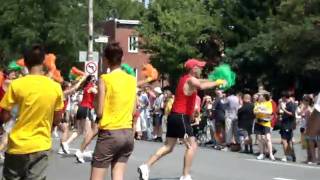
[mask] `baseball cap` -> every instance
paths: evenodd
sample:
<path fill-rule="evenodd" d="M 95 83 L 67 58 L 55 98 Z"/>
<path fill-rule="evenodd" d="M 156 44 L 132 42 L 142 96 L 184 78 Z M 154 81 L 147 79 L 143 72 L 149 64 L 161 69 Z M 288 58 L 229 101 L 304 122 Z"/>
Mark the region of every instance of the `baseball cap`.
<path fill-rule="evenodd" d="M 155 89 L 154 87 L 154 91 L 159 94 L 162 94 L 162 91 L 160 87 L 156 87 Z"/>
<path fill-rule="evenodd" d="M 206 62 L 195 59 L 190 59 L 186 61 L 184 65 L 186 69 L 191 69 L 197 66 L 198 67 L 204 67 L 206 64 Z"/>

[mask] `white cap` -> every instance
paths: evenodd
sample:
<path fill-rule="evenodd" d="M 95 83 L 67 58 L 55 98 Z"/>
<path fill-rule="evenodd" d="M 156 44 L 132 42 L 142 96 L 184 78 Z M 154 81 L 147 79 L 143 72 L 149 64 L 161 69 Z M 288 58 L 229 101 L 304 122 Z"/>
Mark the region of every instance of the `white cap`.
<path fill-rule="evenodd" d="M 154 87 L 154 91 L 159 94 L 162 94 L 162 91 L 160 87 L 156 87 L 155 89 Z"/>

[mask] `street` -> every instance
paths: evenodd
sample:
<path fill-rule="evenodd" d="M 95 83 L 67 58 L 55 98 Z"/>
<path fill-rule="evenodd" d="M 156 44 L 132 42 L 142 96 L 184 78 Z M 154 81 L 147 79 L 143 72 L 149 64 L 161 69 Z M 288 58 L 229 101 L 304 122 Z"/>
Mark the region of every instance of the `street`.
<path fill-rule="evenodd" d="M 230 152 L 219 151 L 208 148 L 199 148 L 198 152 L 193 165 L 192 172 L 193 179 L 198 180 L 319 180 L 320 174 L 320 166 L 310 166 L 299 163 L 283 163 L 279 161 L 274 162 L 267 160 L 261 161 L 255 160 L 255 156 Z M 61 155 L 57 154 L 58 144 L 58 139 L 54 139 L 54 148 L 53 148 L 48 171 L 48 180 L 88 180 L 90 172 L 90 162 L 83 164 L 77 163 L 73 155 Z M 177 145 L 173 153 L 159 161 L 151 170 L 150 180 L 179 180 L 181 173 L 184 148 L 182 145 Z M 125 178 L 127 180 L 138 180 L 137 167 L 162 145 L 158 143 L 140 141 L 135 143 L 135 150 L 129 161 L 127 172 Z M 80 140 L 73 142 L 71 151 L 74 153 L 79 144 Z M 298 161 L 302 161 L 301 154 L 304 152 L 301 152 L 300 148 L 296 148 L 299 157 Z M 277 158 L 281 157 L 281 150 L 279 145 L 275 145 L 279 152 L 276 155 Z M 93 150 L 94 144 L 92 144 L 89 149 Z M 297 147 L 301 145 L 296 145 Z"/>

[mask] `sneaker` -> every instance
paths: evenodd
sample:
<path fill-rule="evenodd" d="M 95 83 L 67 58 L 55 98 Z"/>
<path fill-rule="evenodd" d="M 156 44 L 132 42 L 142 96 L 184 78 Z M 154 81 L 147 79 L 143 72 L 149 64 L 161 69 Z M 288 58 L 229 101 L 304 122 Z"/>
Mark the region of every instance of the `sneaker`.
<path fill-rule="evenodd" d="M 189 175 L 185 176 L 181 176 L 180 179 L 181 180 L 192 180 L 191 176 Z"/>
<path fill-rule="evenodd" d="M 285 156 L 280 160 L 283 162 L 287 162 L 287 157 Z"/>
<path fill-rule="evenodd" d="M 76 157 L 78 162 L 81 163 L 85 163 L 84 157 L 84 153 L 83 153 L 79 150 L 77 150 L 75 154 Z"/>
<path fill-rule="evenodd" d="M 264 160 L 265 156 L 264 154 L 259 154 L 261 155 L 257 156 L 257 160 Z"/>
<path fill-rule="evenodd" d="M 229 150 L 229 149 L 230 148 L 226 147 L 222 149 L 221 150 L 221 151 L 226 152 L 230 151 Z"/>
<path fill-rule="evenodd" d="M 64 153 L 66 154 L 70 154 L 69 147 L 68 143 L 63 142 L 62 144 L 61 142 L 61 147 Z"/>
<path fill-rule="evenodd" d="M 274 156 L 272 156 L 274 155 L 270 156 L 270 160 L 273 161 L 275 161 L 276 160 Z"/>
<path fill-rule="evenodd" d="M 149 180 L 149 171 L 150 173 L 149 167 L 145 164 L 142 165 L 138 167 L 139 179 L 142 180 Z"/>
<path fill-rule="evenodd" d="M 85 157 L 92 158 L 93 154 L 93 152 L 91 151 L 87 151 L 83 152 L 83 154 Z"/>
<path fill-rule="evenodd" d="M 58 151 L 58 154 L 62 155 L 65 154 L 61 147 L 60 147 Z"/>
<path fill-rule="evenodd" d="M 0 153 L 0 160 L 4 160 L 5 158 L 6 157 L 2 154 L 4 153 Z"/>

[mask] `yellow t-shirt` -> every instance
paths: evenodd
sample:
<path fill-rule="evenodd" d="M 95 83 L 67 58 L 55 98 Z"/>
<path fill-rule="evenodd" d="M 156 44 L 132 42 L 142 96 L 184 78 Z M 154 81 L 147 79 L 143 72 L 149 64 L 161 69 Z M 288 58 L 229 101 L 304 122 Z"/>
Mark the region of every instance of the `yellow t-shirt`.
<path fill-rule="evenodd" d="M 262 119 L 267 121 L 260 122 L 256 122 L 259 124 L 266 127 L 271 127 L 272 111 L 272 102 L 270 101 L 266 101 L 264 102 L 257 102 L 254 107 L 254 112 L 256 116 L 256 119 Z"/>
<path fill-rule="evenodd" d="M 103 112 L 102 118 L 99 123 L 99 128 L 105 130 L 109 130 L 128 129 L 132 128 L 133 113 L 136 99 L 136 95 L 137 83 L 134 77 L 119 69 L 113 71 L 109 74 L 105 74 L 100 77 L 103 81 L 105 85 L 105 89 L 106 91 L 104 103 Z"/>
<path fill-rule="evenodd" d="M 63 109 L 63 93 L 60 85 L 47 77 L 39 75 L 28 75 L 13 81 L 12 81 L 5 95 L 0 104 L 0 107 L 6 110 L 10 111 L 14 105 L 17 105 L 19 110 L 16 122 L 9 136 L 7 153 L 12 154 L 26 154 L 48 150 L 52 147 L 51 138 L 51 132 L 53 121 L 54 112 Z"/>

